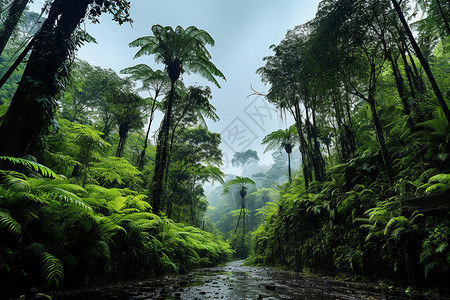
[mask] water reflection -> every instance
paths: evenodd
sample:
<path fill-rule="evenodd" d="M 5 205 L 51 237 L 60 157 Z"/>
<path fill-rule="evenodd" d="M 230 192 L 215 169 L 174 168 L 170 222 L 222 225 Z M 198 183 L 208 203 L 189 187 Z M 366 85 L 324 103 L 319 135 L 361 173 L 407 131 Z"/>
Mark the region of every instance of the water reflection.
<path fill-rule="evenodd" d="M 411 299 L 401 291 L 362 284 L 340 281 L 314 276 L 307 276 L 291 272 L 266 268 L 258 268 L 242 266 L 243 261 L 234 261 L 222 267 L 200 269 L 187 274 L 174 277 L 135 283 L 119 289 L 111 289 L 88 293 L 55 297 L 53 299 L 76 300 L 95 300 L 118 299 L 124 300 L 145 299 L 282 299 L 310 299 L 314 300 L 343 299 L 383 299 L 390 300 Z M 426 299 L 419 295 L 413 299 Z"/>

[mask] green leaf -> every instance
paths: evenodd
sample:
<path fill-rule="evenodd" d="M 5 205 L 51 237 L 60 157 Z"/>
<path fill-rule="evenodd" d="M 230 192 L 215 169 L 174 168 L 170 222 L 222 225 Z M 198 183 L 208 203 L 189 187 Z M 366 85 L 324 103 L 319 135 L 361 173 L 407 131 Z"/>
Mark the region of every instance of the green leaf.
<path fill-rule="evenodd" d="M 9 233 L 15 236 L 20 236 L 21 232 L 21 225 L 14 220 L 8 211 L 2 210 L 0 210 L 0 228 L 4 228 L 8 230 Z"/>
<path fill-rule="evenodd" d="M 13 163 L 14 164 L 18 164 L 23 166 L 30 167 L 35 171 L 41 174 L 42 176 L 52 178 L 59 178 L 60 176 L 55 173 L 47 167 L 32 161 L 25 159 L 6 156 L 0 156 L 0 160 L 5 160 Z"/>
<path fill-rule="evenodd" d="M 61 284 L 64 278 L 64 270 L 60 260 L 51 254 L 47 252 L 42 252 L 41 257 L 42 271 L 46 280 L 49 285 L 57 287 Z"/>

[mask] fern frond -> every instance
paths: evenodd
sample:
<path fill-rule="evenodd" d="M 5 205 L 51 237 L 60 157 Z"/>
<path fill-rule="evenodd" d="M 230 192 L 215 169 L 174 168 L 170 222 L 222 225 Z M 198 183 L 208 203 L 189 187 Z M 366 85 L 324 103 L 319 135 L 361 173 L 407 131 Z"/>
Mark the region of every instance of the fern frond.
<path fill-rule="evenodd" d="M 55 179 L 60 177 L 57 174 L 47 167 L 43 165 L 31 161 L 26 159 L 13 157 L 5 156 L 0 156 L 0 160 L 8 161 L 14 164 L 18 164 L 23 166 L 32 168 L 35 171 L 41 174 L 42 176 Z"/>
<path fill-rule="evenodd" d="M 4 228 L 8 230 L 9 233 L 15 236 L 20 236 L 21 232 L 21 225 L 14 220 L 8 211 L 4 210 L 0 210 L 0 228 Z"/>
<path fill-rule="evenodd" d="M 443 183 L 449 185 L 450 185 L 450 174 L 438 174 L 429 178 L 428 182 L 431 183 Z"/>
<path fill-rule="evenodd" d="M 441 183 L 435 183 L 425 189 L 425 193 L 431 193 L 437 191 L 442 191 L 450 188 L 450 186 L 449 184 Z"/>
<path fill-rule="evenodd" d="M 4 179 L 5 183 L 5 187 L 12 190 L 12 191 L 19 192 L 30 192 L 31 190 L 30 182 L 29 182 L 27 177 L 24 175 L 20 173 L 15 172 L 14 174 L 9 173 Z"/>
<path fill-rule="evenodd" d="M 64 278 L 64 270 L 60 260 L 51 254 L 47 252 L 42 252 L 41 257 L 42 271 L 46 280 L 49 285 L 57 287 L 61 284 Z"/>
<path fill-rule="evenodd" d="M 386 225 L 384 231 L 384 235 L 388 235 L 392 232 L 393 228 L 399 224 L 401 224 L 400 225 L 408 222 L 408 220 L 406 217 L 402 216 L 398 216 L 398 217 L 391 218 Z"/>

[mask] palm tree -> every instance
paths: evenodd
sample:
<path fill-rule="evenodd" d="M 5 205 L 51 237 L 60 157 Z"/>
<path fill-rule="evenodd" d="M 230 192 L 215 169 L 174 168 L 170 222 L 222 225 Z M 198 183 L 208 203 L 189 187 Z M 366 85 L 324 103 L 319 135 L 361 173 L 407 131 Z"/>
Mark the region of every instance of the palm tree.
<path fill-rule="evenodd" d="M 283 148 L 288 155 L 288 167 L 289 181 L 291 184 L 291 161 L 290 156 L 292 152 L 293 147 L 297 144 L 297 140 L 296 129 L 295 124 L 286 129 L 281 129 L 274 131 L 270 133 L 264 137 L 261 143 L 263 145 L 267 145 L 265 152 L 272 150 Z"/>
<path fill-rule="evenodd" d="M 161 206 L 161 197 L 163 190 L 163 183 L 167 166 L 168 142 L 175 87 L 175 83 L 183 72 L 191 72 L 199 74 L 220 87 L 216 79 L 218 77 L 225 79 L 225 77 L 210 60 L 211 56 L 205 45 L 214 45 L 214 41 L 210 35 L 205 31 L 192 26 L 185 29 L 179 25 L 174 29 L 169 26 L 154 25 L 152 28 L 153 36 L 147 36 L 141 37 L 130 43 L 130 47 L 140 47 L 140 49 L 135 55 L 135 59 L 144 55 L 153 54 L 156 62 L 165 64 L 171 85 L 164 117 L 162 123 L 158 136 L 158 142 L 155 161 L 155 168 L 153 180 L 152 197 L 154 213 L 158 213 Z"/>
<path fill-rule="evenodd" d="M 144 164 L 145 153 L 148 146 L 148 140 L 155 111 L 157 107 L 157 99 L 159 95 L 167 93 L 169 80 L 168 76 L 163 71 L 159 70 L 153 71 L 148 65 L 144 64 L 139 64 L 132 67 L 126 68 L 120 71 L 120 73 L 125 74 L 131 74 L 130 78 L 136 80 L 141 80 L 143 85 L 141 89 L 143 90 L 147 90 L 150 96 L 151 102 L 151 106 L 149 118 L 149 122 L 147 130 L 143 148 L 140 155 L 138 165 L 138 169 L 142 171 Z"/>
<path fill-rule="evenodd" d="M 247 193 L 247 185 L 250 184 L 256 187 L 256 183 L 251 179 L 247 177 L 244 177 L 236 176 L 236 178 L 228 181 L 224 184 L 224 191 L 228 191 L 230 186 L 237 185 L 239 188 L 239 193 L 242 199 L 240 212 L 236 226 L 235 230 L 235 234 L 236 233 L 240 220 L 242 214 L 243 217 L 243 228 L 242 241 L 242 245 L 244 245 L 245 228 L 245 197 Z"/>

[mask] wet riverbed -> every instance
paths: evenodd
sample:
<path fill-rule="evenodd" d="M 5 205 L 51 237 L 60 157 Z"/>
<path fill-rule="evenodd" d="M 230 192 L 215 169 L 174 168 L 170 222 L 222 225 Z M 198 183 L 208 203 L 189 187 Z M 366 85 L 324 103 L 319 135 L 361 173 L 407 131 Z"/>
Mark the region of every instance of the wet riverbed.
<path fill-rule="evenodd" d="M 420 295 L 409 297 L 401 290 L 387 288 L 336 280 L 314 276 L 309 276 L 286 271 L 267 268 L 259 268 L 242 266 L 243 261 L 234 261 L 222 267 L 199 269 L 187 274 L 142 282 L 133 283 L 124 287 L 104 289 L 62 296 L 54 295 L 53 299 L 76 300 L 95 300 L 118 299 L 124 300 L 145 299 L 314 299 L 326 300 L 332 299 L 428 299 Z"/>

